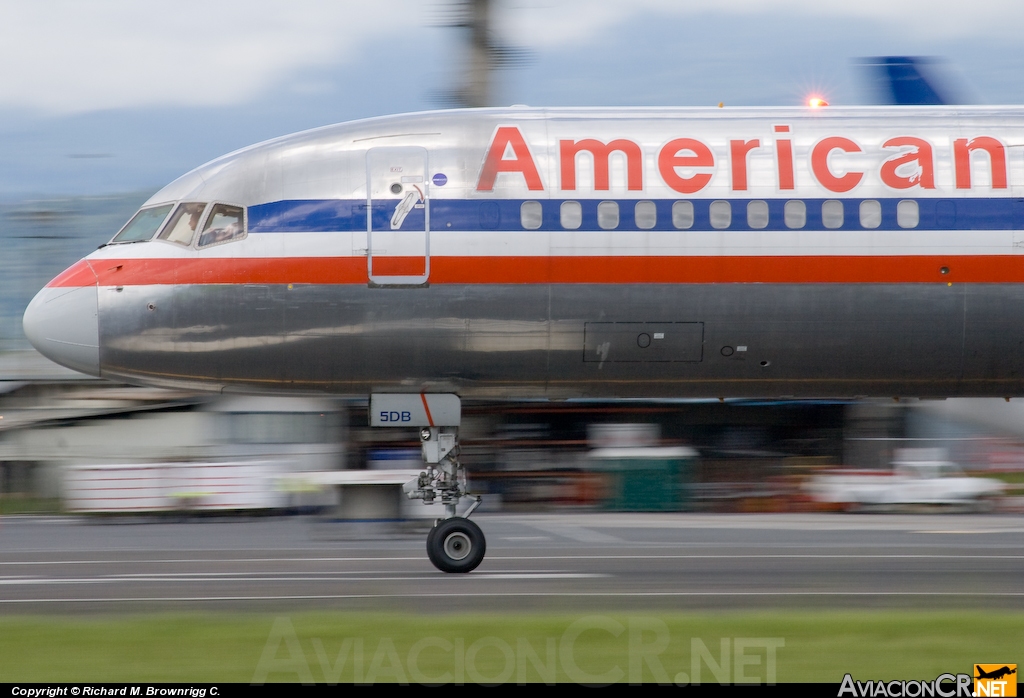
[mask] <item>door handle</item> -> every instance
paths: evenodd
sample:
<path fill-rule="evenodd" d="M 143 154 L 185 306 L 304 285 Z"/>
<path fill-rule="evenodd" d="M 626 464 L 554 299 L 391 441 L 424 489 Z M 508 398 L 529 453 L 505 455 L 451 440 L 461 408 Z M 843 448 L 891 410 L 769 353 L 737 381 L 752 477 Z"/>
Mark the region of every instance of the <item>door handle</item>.
<path fill-rule="evenodd" d="M 399 229 L 407 216 L 419 199 L 416 191 L 408 191 L 398 205 L 391 219 L 390 224 L 391 231 Z"/>

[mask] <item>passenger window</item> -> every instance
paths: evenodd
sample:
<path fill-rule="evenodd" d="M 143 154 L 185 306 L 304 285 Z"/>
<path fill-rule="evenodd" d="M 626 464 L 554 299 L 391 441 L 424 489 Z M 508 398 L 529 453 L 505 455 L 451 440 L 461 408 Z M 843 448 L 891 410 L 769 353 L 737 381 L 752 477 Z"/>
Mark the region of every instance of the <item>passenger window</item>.
<path fill-rule="evenodd" d="M 239 239 L 245 236 L 244 208 L 225 204 L 215 204 L 211 210 L 198 243 L 198 248 Z"/>
<path fill-rule="evenodd" d="M 653 201 L 640 201 L 635 205 L 634 214 L 634 220 L 637 227 L 641 229 L 650 229 L 654 228 L 657 222 L 657 208 Z"/>
<path fill-rule="evenodd" d="M 731 223 L 731 206 L 728 201 L 720 200 L 711 202 L 709 211 L 710 221 L 712 228 L 719 229 L 727 229 Z"/>
<path fill-rule="evenodd" d="M 520 211 L 521 221 L 521 225 L 524 229 L 535 230 L 541 227 L 543 219 L 541 202 L 533 201 L 526 201 L 522 203 Z"/>
<path fill-rule="evenodd" d="M 159 206 L 140 210 L 112 239 L 110 243 L 125 243 L 151 240 L 173 207 L 173 203 Z"/>
<path fill-rule="evenodd" d="M 918 202 L 914 200 L 901 200 L 897 206 L 897 223 L 902 228 L 914 228 L 918 226 L 919 222 L 919 209 Z"/>
<path fill-rule="evenodd" d="M 672 212 L 673 226 L 677 229 L 688 229 L 692 227 L 694 222 L 694 208 L 692 202 L 688 201 L 677 201 L 673 203 Z"/>
<path fill-rule="evenodd" d="M 798 229 L 803 228 L 806 224 L 806 203 L 800 200 L 791 200 L 786 202 L 784 209 L 784 221 L 786 226 L 791 229 Z"/>
<path fill-rule="evenodd" d="M 581 226 L 582 220 L 582 208 L 580 203 L 575 201 L 566 201 L 561 204 L 560 211 L 560 218 L 561 226 L 566 229 L 577 229 Z"/>
<path fill-rule="evenodd" d="M 747 208 L 747 223 L 750 228 L 757 229 L 762 229 L 767 227 L 769 220 L 769 210 L 767 202 L 760 200 L 749 201 Z"/>
<path fill-rule="evenodd" d="M 822 215 L 822 221 L 825 228 L 832 229 L 837 229 L 843 226 L 844 218 L 844 214 L 843 203 L 838 200 L 828 200 L 823 202 L 821 211 Z"/>
<path fill-rule="evenodd" d="M 206 205 L 205 203 L 182 203 L 178 207 L 160 233 L 158 239 L 164 240 L 186 246 L 190 245 Z"/>
<path fill-rule="evenodd" d="M 861 226 L 866 229 L 873 229 L 878 228 L 881 224 L 882 215 L 880 202 L 876 200 L 866 200 L 861 202 L 859 209 L 859 216 Z"/>
<path fill-rule="evenodd" d="M 617 202 L 611 201 L 603 201 L 598 204 L 597 212 L 598 218 L 598 224 L 601 229 L 609 230 L 617 228 L 619 224 L 619 207 Z"/>

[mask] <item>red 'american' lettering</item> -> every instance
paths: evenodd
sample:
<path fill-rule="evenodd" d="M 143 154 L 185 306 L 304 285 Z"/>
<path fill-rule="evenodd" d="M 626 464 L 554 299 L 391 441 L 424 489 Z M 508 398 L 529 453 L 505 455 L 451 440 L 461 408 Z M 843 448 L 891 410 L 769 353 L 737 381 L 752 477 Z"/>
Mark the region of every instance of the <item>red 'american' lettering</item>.
<path fill-rule="evenodd" d="M 912 135 L 899 135 L 888 138 L 870 152 L 852 138 L 830 134 L 812 143 L 806 152 L 809 175 L 815 184 L 830 193 L 849 193 L 871 175 L 891 190 L 902 191 L 915 188 L 936 190 L 936 147 L 934 142 Z M 559 139 L 557 147 L 559 190 L 576 191 L 581 167 L 593 167 L 593 191 L 607 191 L 624 186 L 627 192 L 643 191 L 647 177 L 644 146 L 628 138 L 609 139 Z M 797 168 L 791 124 L 773 124 L 771 138 L 730 138 L 719 147 L 728 166 L 730 191 L 745 192 L 753 185 L 773 185 L 782 192 L 795 190 Z M 518 125 L 502 125 L 494 130 L 477 182 L 476 191 L 493 191 L 500 181 L 507 185 L 524 185 L 529 192 L 546 190 L 531 148 Z M 662 184 L 681 194 L 694 195 L 709 186 L 720 169 L 715 149 L 702 139 L 679 136 L 659 145 L 653 159 Z M 988 182 L 982 182 L 993 189 L 1008 188 L 1007 147 L 993 136 L 980 135 L 969 138 L 955 138 L 945 152 L 951 152 L 955 188 L 964 190 L 976 187 L 972 174 L 988 170 Z M 750 178 L 752 159 L 775 157 L 774 182 L 755 181 Z M 864 170 L 874 156 L 878 171 Z M 626 165 L 613 176 L 612 161 Z M 757 170 L 762 178 L 769 169 L 764 167 Z"/>

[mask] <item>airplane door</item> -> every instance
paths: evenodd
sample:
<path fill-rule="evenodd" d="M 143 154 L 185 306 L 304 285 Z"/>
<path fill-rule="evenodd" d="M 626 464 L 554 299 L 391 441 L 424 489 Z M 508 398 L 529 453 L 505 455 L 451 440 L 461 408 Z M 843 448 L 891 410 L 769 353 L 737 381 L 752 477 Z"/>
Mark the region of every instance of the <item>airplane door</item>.
<path fill-rule="evenodd" d="M 420 147 L 382 147 L 369 150 L 366 155 L 367 173 L 367 240 L 368 278 L 370 286 L 426 286 L 429 278 L 429 195 L 427 179 L 427 150 Z"/>

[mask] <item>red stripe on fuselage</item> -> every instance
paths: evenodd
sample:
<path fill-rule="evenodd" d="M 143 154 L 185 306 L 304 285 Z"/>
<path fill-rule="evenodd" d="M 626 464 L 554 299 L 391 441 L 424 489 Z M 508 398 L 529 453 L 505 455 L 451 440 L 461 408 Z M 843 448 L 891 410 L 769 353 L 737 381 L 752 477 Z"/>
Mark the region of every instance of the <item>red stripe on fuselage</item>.
<path fill-rule="evenodd" d="M 379 257 L 375 256 L 373 259 L 373 273 L 375 277 L 384 276 L 421 276 L 426 273 L 425 257 Z"/>
<path fill-rule="evenodd" d="M 96 285 L 97 281 L 97 277 L 88 261 L 84 259 L 79 261 L 64 271 L 47 284 L 48 287 L 83 287 Z"/>
<path fill-rule="evenodd" d="M 312 258 L 286 257 L 282 258 L 202 258 L 178 259 L 168 258 L 93 260 L 100 286 L 223 284 L 279 284 L 296 283 L 326 285 L 367 283 L 367 266 L 365 257 Z M 49 286 L 81 286 L 66 272 L 50 282 Z"/>
<path fill-rule="evenodd" d="M 980 283 L 1024 283 L 1024 255 L 931 255 L 925 256 L 671 256 L 501 257 L 432 257 L 430 261 L 430 284 L 575 284 L 704 283 L 916 283 L 939 282 Z M 367 283 L 367 261 L 365 257 L 311 257 L 305 258 L 149 259 L 91 260 L 100 286 L 222 284 L 290 284 L 330 285 Z M 96 281 L 83 260 L 47 284 L 52 287 L 92 285 Z M 422 258 L 409 258 L 410 264 Z"/>

